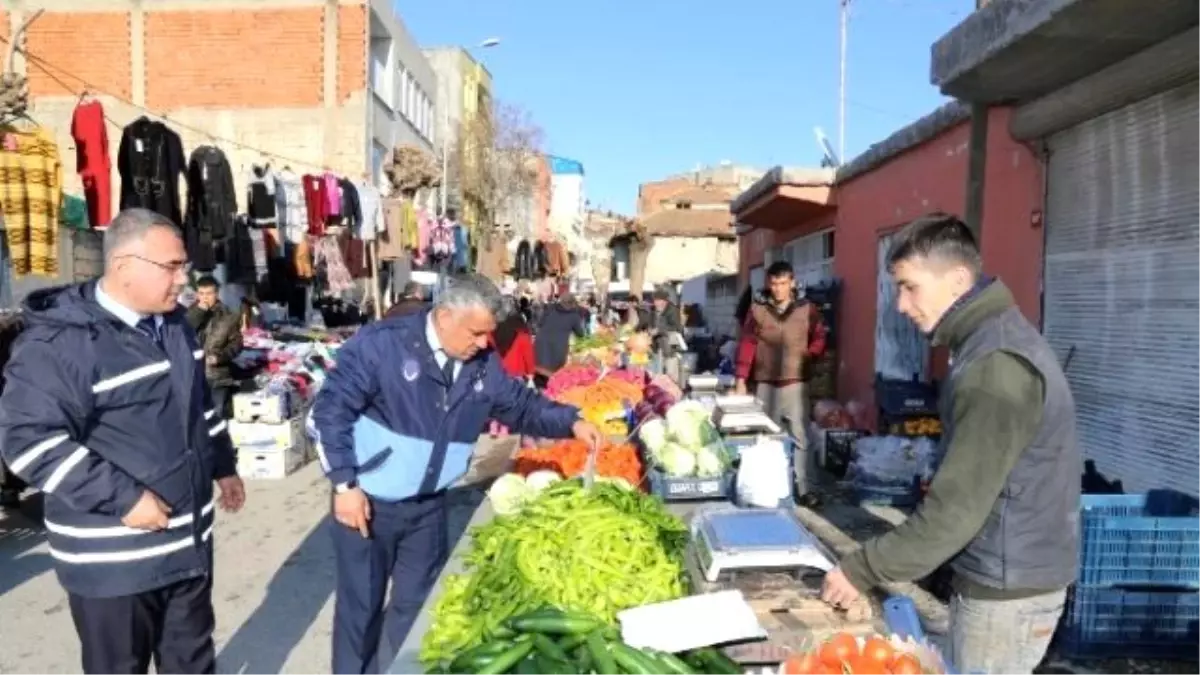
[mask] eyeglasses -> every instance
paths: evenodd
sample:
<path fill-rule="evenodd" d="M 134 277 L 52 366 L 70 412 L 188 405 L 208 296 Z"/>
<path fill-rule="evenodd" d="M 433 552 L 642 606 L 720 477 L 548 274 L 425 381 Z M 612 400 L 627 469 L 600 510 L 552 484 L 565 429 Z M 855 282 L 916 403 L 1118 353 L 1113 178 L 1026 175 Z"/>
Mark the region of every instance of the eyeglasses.
<path fill-rule="evenodd" d="M 186 275 L 191 273 L 192 265 L 189 261 L 173 261 L 163 262 L 157 261 L 134 254 L 129 254 L 121 257 L 130 257 L 153 265 L 171 274 L 177 274 L 181 272 Z"/>

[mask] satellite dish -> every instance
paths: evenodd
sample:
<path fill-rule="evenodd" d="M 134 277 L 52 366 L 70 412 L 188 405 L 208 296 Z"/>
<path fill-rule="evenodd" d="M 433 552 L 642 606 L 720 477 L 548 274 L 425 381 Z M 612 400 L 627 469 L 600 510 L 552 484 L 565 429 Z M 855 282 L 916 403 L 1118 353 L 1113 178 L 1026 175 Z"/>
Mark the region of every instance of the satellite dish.
<path fill-rule="evenodd" d="M 821 166 L 828 168 L 838 168 L 841 164 L 840 159 L 834 151 L 825 134 L 820 127 L 815 127 L 814 131 L 817 143 L 823 155 Z"/>
<path fill-rule="evenodd" d="M 501 40 L 497 37 L 494 37 L 483 40 L 479 45 L 482 48 L 488 48 L 496 46 L 500 44 Z"/>

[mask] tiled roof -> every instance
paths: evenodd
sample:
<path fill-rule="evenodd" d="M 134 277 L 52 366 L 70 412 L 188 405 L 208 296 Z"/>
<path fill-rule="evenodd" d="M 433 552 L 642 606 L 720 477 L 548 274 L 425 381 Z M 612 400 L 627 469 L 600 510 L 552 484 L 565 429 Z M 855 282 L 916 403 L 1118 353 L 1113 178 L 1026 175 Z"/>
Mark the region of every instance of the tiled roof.
<path fill-rule="evenodd" d="M 641 222 L 648 234 L 659 236 L 692 237 L 719 237 L 732 238 L 736 236 L 733 229 L 731 215 L 727 209 L 680 209 L 676 208 L 663 210 L 645 217 Z"/>

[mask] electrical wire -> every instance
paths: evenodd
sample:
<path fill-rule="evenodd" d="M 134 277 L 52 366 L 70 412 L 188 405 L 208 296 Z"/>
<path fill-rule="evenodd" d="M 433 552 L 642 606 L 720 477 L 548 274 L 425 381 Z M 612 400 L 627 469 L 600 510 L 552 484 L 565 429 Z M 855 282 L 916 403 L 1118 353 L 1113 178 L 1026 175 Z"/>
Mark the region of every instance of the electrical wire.
<path fill-rule="evenodd" d="M 207 138 L 214 144 L 222 144 L 257 153 L 262 156 L 288 164 L 328 171 L 327 167 L 259 148 L 237 140 L 220 137 L 205 129 L 186 124 L 170 117 L 168 113 L 158 111 L 136 103 L 121 95 L 108 91 L 61 67 L 35 54 L 22 50 L 28 61 L 64 89 L 81 99 L 88 94 L 106 96 L 135 109 L 148 116 L 158 118 L 177 127 Z M 126 125 L 117 122 L 105 110 L 104 119 L 118 130 L 123 130 Z M 63 76 L 77 81 L 82 87 L 74 87 L 64 81 Z M 59 72 L 63 77 L 55 74 L 52 69 Z"/>

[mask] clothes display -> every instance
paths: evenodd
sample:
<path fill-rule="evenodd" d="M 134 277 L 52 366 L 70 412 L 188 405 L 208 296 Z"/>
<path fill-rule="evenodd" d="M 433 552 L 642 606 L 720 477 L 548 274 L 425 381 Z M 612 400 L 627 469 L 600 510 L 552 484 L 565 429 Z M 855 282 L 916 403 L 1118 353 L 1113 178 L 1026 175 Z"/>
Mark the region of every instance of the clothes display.
<path fill-rule="evenodd" d="M 80 101 L 72 115 L 71 134 L 76 147 L 76 170 L 80 177 L 88 209 L 88 220 L 96 228 L 106 228 L 112 217 L 111 163 L 104 108 L 99 100 Z"/>
<path fill-rule="evenodd" d="M 121 179 L 120 209 L 140 207 L 155 211 L 177 223 L 183 223 L 179 194 L 179 178 L 185 170 L 185 156 L 180 136 L 161 122 L 142 116 L 124 128 L 118 152 L 118 169 Z"/>
<path fill-rule="evenodd" d="M 251 169 L 251 174 L 247 189 L 247 212 L 249 216 L 251 225 L 255 227 L 269 227 L 277 224 L 276 176 L 270 172 L 269 165 L 253 165 Z"/>
<path fill-rule="evenodd" d="M 0 131 L 4 139 L 0 146 L 0 209 L 4 213 L 5 238 L 13 277 L 22 277 L 29 274 L 54 278 L 59 272 L 58 247 L 59 210 L 62 202 L 62 167 L 58 148 L 52 132 L 42 127 L 25 130 L 4 126 Z"/>
<path fill-rule="evenodd" d="M 188 163 L 187 180 L 188 193 L 187 204 L 187 217 L 184 225 L 185 245 L 194 268 L 201 271 L 209 271 L 219 262 L 216 247 L 230 232 L 237 209 L 236 195 L 230 166 L 223 152 L 216 147 L 204 145 L 194 150 Z"/>

